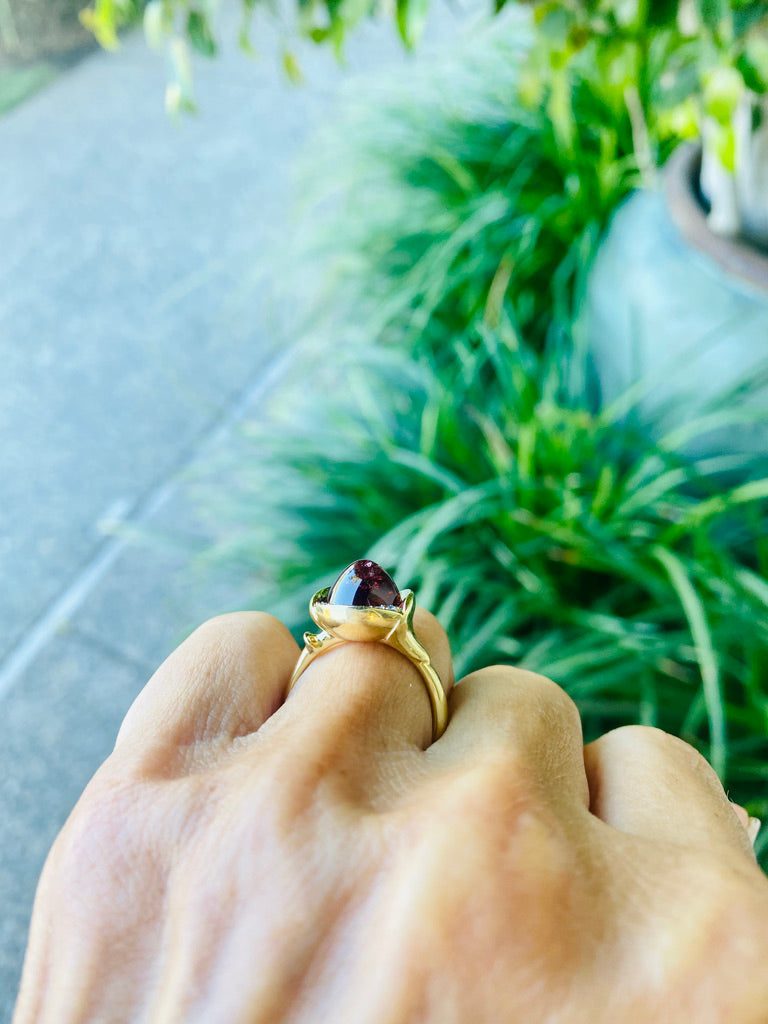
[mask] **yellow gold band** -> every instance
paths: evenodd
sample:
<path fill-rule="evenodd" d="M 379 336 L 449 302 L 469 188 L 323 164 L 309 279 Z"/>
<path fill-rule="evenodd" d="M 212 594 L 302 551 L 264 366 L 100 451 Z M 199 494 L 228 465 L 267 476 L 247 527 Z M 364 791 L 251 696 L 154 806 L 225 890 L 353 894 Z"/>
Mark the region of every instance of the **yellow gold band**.
<path fill-rule="evenodd" d="M 341 606 L 327 602 L 328 590 L 322 590 L 315 595 L 310 603 L 310 615 L 321 628 L 321 633 L 304 633 L 305 646 L 297 662 L 287 688 L 286 696 L 303 672 L 317 657 L 347 642 L 380 642 L 403 654 L 416 668 L 424 680 L 432 711 L 433 741 L 439 738 L 446 728 L 448 717 L 447 699 L 444 688 L 427 652 L 413 632 L 414 596 L 410 591 L 402 591 L 403 608 L 394 608 Z"/>

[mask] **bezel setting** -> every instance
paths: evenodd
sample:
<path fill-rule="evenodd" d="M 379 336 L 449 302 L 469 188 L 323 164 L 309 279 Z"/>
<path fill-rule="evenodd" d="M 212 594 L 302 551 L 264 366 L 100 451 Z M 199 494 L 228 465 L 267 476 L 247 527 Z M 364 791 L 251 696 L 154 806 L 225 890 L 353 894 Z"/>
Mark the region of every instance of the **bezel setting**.
<path fill-rule="evenodd" d="M 310 614 L 314 622 L 329 634 L 343 640 L 356 641 L 379 641 L 387 639 L 397 632 L 399 628 L 407 630 L 413 619 L 415 600 L 413 592 L 407 589 L 400 592 L 403 607 L 368 607 L 341 605 L 327 602 L 331 587 L 326 587 L 316 593 L 310 603 Z"/>

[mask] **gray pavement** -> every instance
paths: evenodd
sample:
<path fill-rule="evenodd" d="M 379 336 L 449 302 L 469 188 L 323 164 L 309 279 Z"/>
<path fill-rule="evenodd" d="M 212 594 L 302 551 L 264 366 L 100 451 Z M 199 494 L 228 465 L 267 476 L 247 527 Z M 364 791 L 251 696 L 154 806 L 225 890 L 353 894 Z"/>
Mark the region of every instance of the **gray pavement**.
<path fill-rule="evenodd" d="M 0 127 L 0 361 L 4 389 L 0 410 L 0 567 L 3 579 L 24 580 L 24 586 L 0 592 L 0 655 L 7 654 L 89 557 L 103 516 L 130 515 L 147 492 L 168 475 L 211 422 L 250 381 L 269 352 L 270 340 L 258 326 L 260 296 L 246 284 L 286 204 L 286 164 L 323 106 L 325 88 L 291 90 L 266 63 L 257 66 L 234 53 L 199 72 L 203 116 L 172 126 L 162 110 L 164 65 L 135 34 L 118 55 L 95 54 L 3 121 Z"/>
<path fill-rule="evenodd" d="M 278 67 L 279 38 L 267 23 L 260 31 L 263 59 L 253 63 L 235 51 L 197 70 L 201 116 L 171 125 L 163 111 L 164 64 L 134 34 L 116 55 L 96 52 L 0 121 L 0 781 L 0 1024 L 10 1021 L 36 879 L 50 844 L 87 780 L 110 749 L 121 718 L 150 673 L 188 630 L 205 617 L 247 602 L 247 581 L 197 575 L 188 556 L 202 528 L 183 484 L 186 468 L 229 443 L 240 417 L 253 414 L 261 394 L 279 379 L 281 358 L 272 328 L 282 311 L 271 309 L 263 278 L 264 256 L 289 227 L 289 164 L 316 120 L 328 115 L 338 83 L 358 71 L 404 60 L 389 24 L 365 28 L 354 38 L 347 69 L 337 67 L 328 53 L 301 51 L 309 85 L 300 89 L 286 83 Z M 122 533 L 105 533 L 105 521 L 166 533 L 178 542 L 165 547 L 130 545 Z M 459 20 L 443 13 L 434 36 L 451 36 Z"/>

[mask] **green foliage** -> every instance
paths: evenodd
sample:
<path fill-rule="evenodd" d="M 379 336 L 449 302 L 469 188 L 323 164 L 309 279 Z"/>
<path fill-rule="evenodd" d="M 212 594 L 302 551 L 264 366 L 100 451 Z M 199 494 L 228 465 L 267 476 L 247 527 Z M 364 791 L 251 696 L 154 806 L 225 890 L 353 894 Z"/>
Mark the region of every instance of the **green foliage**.
<path fill-rule="evenodd" d="M 209 22 L 199 10 L 190 10 L 187 19 L 187 35 L 194 49 L 203 56 L 212 57 L 216 54 L 216 45 Z"/>
<path fill-rule="evenodd" d="M 166 99 L 169 110 L 195 109 L 187 73 L 181 81 L 176 73 L 181 53 L 190 50 L 210 59 L 218 53 L 217 30 L 218 0 L 92 0 L 92 4 L 81 13 L 81 20 L 105 48 L 116 49 L 120 30 L 143 21 L 148 42 L 152 47 L 167 50 L 171 57 L 172 75 Z M 239 47 L 248 54 L 255 52 L 250 31 L 254 13 L 259 8 L 291 25 L 288 34 L 331 46 L 340 57 L 349 33 L 364 19 L 379 14 L 380 0 L 299 0 L 290 8 L 278 10 L 272 0 L 241 0 L 241 17 L 238 35 Z M 398 0 L 393 7 L 396 29 L 404 45 L 410 49 L 419 43 L 424 27 L 430 0 Z M 303 75 L 294 55 L 289 50 L 282 55 L 285 70 L 291 80 L 300 81 Z"/>
<path fill-rule="evenodd" d="M 96 0 L 93 6 L 83 10 L 80 15 L 80 19 L 83 25 L 92 32 L 100 44 L 107 49 L 115 49 L 118 45 L 118 30 L 126 25 L 132 24 L 140 19 L 143 6 L 142 0 Z"/>
<path fill-rule="evenodd" d="M 532 343 L 543 345 L 554 323 L 570 323 L 572 296 L 579 291 L 590 254 L 612 209 L 640 180 L 628 118 L 614 118 L 591 89 L 578 90 L 569 100 L 575 129 L 566 149 L 546 109 L 533 109 L 519 96 L 520 66 L 525 62 L 531 36 L 528 17 L 511 10 L 463 45 L 461 60 L 450 54 L 421 76 L 415 70 L 404 83 L 391 76 L 367 85 L 356 82 L 337 116 L 321 128 L 305 161 L 297 188 L 306 205 L 300 254 L 289 245 L 283 278 L 290 288 L 301 262 L 326 269 L 316 301 L 308 304 L 307 324 L 329 320 L 329 338 L 362 321 L 367 339 L 451 355 L 451 337 L 479 318 L 492 325 L 508 315 Z"/>
<path fill-rule="evenodd" d="M 628 113 L 632 123 L 636 155 L 643 169 L 654 167 L 659 150 L 674 136 L 701 134 L 705 118 L 712 126 L 713 143 L 727 166 L 733 164 L 734 137 L 732 125 L 735 111 L 749 89 L 758 94 L 768 91 L 768 3 L 737 0 L 683 0 L 659 3 L 646 0 L 568 0 L 531 0 L 538 35 L 529 61 L 527 93 L 538 103 L 546 103 L 566 145 L 575 129 L 569 108 L 561 97 L 585 81 L 617 119 Z"/>
<path fill-rule="evenodd" d="M 759 0 L 519 0 L 494 0 L 497 13 L 507 5 L 532 8 L 536 36 L 519 89 L 532 111 L 550 118 L 559 150 L 577 163 L 584 102 L 573 98 L 587 92 L 595 118 L 590 125 L 613 126 L 620 137 L 630 131 L 633 153 L 647 181 L 669 147 L 681 137 L 701 135 L 726 169 L 734 172 L 737 155 L 733 123 L 736 110 L 745 99 L 768 92 L 768 1 Z M 188 47 L 209 58 L 216 54 L 216 0 L 149 0 L 143 19 L 150 43 L 168 49 L 174 74 L 165 96 L 170 112 L 195 109 Z M 379 0 L 299 0 L 293 13 L 293 32 L 321 44 L 329 43 L 340 56 L 348 34 L 360 21 L 379 12 Z M 94 6 L 83 12 L 83 21 L 106 47 L 115 47 L 119 28 L 136 20 L 145 0 L 94 0 Z M 398 34 L 409 49 L 419 43 L 426 21 L 430 0 L 397 0 L 392 6 Z M 239 44 L 251 53 L 250 23 L 258 0 L 243 0 Z M 292 82 L 304 79 L 294 53 L 283 53 L 283 67 Z"/>
<path fill-rule="evenodd" d="M 373 556 L 438 615 L 453 641 L 457 674 L 497 661 L 545 672 L 564 686 L 578 702 L 589 737 L 618 724 L 641 721 L 681 735 L 709 756 L 735 797 L 763 816 L 768 775 L 768 587 L 763 579 L 768 565 L 768 463 L 764 457 L 687 459 L 679 451 L 685 439 L 712 428 L 712 420 L 691 425 L 655 446 L 635 434 L 616 410 L 597 411 L 584 399 L 584 363 L 569 340 L 541 355 L 525 346 L 507 321 L 495 328 L 479 325 L 455 339 L 455 358 L 449 366 L 425 357 L 417 363 L 395 349 L 336 349 L 331 361 L 322 342 L 304 350 L 294 361 L 293 378 L 276 396 L 271 415 L 249 428 L 250 457 L 239 460 L 237 488 L 209 510 L 220 526 L 222 541 L 209 556 L 256 568 L 255 604 L 275 608 L 298 632 L 305 626 L 308 597 L 353 557 Z"/>

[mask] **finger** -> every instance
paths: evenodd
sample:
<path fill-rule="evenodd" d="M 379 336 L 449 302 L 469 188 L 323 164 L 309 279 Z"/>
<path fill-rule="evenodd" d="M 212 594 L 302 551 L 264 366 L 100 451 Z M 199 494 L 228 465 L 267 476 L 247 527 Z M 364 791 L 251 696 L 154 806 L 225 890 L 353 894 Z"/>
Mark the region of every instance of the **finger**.
<path fill-rule="evenodd" d="M 761 823 L 760 819 L 750 816 L 748 812 L 743 806 L 731 801 L 731 805 L 737 816 L 740 822 L 746 831 L 753 847 L 754 846 L 761 827 Z"/>
<path fill-rule="evenodd" d="M 238 612 L 211 619 L 202 625 L 166 659 L 132 705 L 119 731 L 116 748 L 160 746 L 186 747 L 219 737 L 231 739 L 257 730 L 278 707 L 299 652 L 297 645 L 284 625 L 268 614 L 257 612 Z"/>
<path fill-rule="evenodd" d="M 412 744 L 425 749 L 432 741 L 433 713 L 426 685 L 420 673 L 407 657 L 381 642 L 346 642 L 321 655 L 307 667 L 288 696 L 282 715 L 313 722 L 313 728 L 323 725 L 339 744 L 355 745 L 362 742 L 368 747 L 389 748 Z M 453 681 L 453 670 L 448 638 L 436 618 L 424 609 L 417 608 L 414 617 L 414 632 L 428 654 L 446 692 L 450 691 Z"/>
<path fill-rule="evenodd" d="M 752 846 L 754 846 L 761 827 L 761 823 L 760 819 L 750 816 L 747 810 L 740 805 L 732 801 L 731 804 L 741 823 L 748 835 Z"/>
<path fill-rule="evenodd" d="M 585 747 L 584 755 L 590 792 L 590 810 L 608 824 L 624 832 L 683 844 L 728 846 L 752 855 L 750 838 L 733 805 L 729 800 L 716 773 L 701 754 L 682 740 L 655 728 L 640 726 L 627 726 L 612 731 Z"/>
<path fill-rule="evenodd" d="M 437 765 L 448 765 L 499 754 L 513 759 L 521 776 L 536 786 L 541 798 L 571 806 L 588 807 L 589 797 L 583 761 L 583 743 L 580 716 L 574 703 L 561 687 L 541 675 L 510 667 L 496 666 L 473 673 L 458 683 L 451 694 L 449 725 L 443 737 L 431 748 L 430 757 Z"/>

